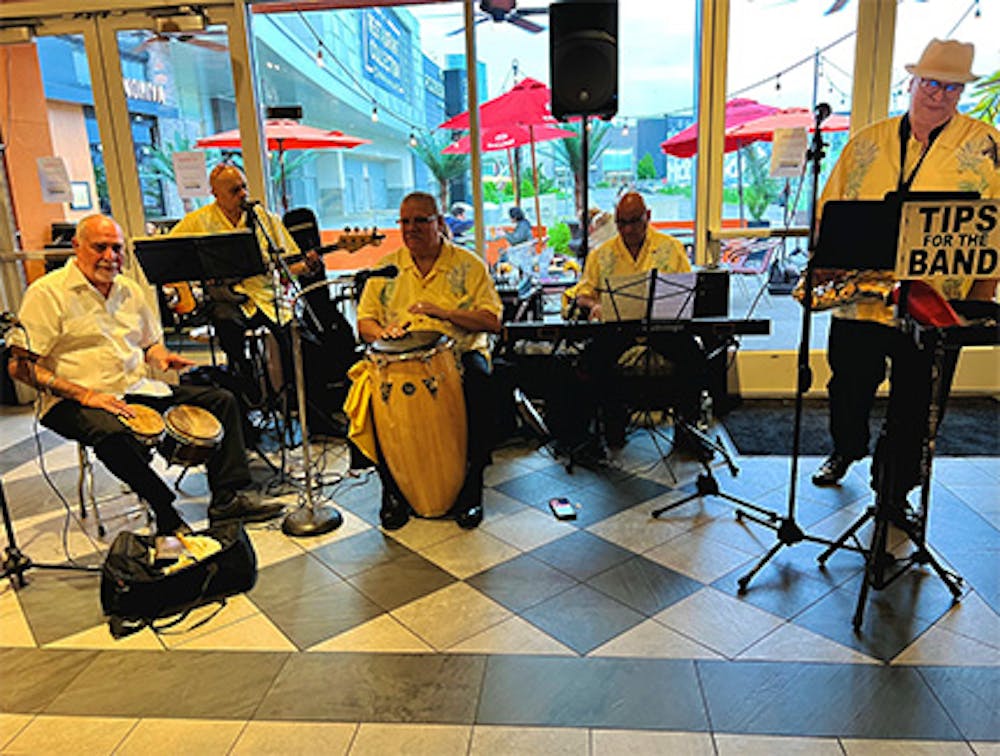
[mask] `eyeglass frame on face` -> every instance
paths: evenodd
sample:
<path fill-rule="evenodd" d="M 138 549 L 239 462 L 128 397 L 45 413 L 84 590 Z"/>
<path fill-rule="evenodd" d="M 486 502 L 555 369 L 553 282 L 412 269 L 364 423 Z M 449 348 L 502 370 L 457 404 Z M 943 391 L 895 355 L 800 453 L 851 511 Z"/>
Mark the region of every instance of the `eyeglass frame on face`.
<path fill-rule="evenodd" d="M 402 227 L 410 226 L 422 228 L 437 220 L 437 214 L 431 214 L 424 216 L 417 216 L 410 218 L 397 218 L 396 222 Z"/>
<path fill-rule="evenodd" d="M 918 77 L 917 83 L 919 88 L 928 95 L 933 95 L 940 92 L 946 97 L 954 97 L 959 95 L 964 91 L 965 83 L 953 82 L 944 82 L 938 79 Z"/>
<path fill-rule="evenodd" d="M 647 221 L 647 214 L 645 211 L 638 215 L 626 218 L 616 217 L 615 220 L 616 225 L 621 226 L 628 226 L 637 225 Z"/>

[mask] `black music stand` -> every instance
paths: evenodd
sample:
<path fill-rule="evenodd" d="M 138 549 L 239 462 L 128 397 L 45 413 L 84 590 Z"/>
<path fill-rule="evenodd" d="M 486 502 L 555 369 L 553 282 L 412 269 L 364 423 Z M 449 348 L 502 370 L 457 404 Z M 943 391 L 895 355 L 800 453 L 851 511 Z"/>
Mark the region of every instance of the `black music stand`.
<path fill-rule="evenodd" d="M 874 527 L 866 557 L 866 563 L 852 624 L 855 631 L 860 631 L 869 589 L 881 590 L 889 586 L 915 565 L 927 565 L 937 574 L 957 602 L 961 598 L 963 578 L 945 567 L 927 543 L 927 519 L 929 511 L 931 472 L 936 437 L 944 403 L 947 397 L 948 382 L 943 378 L 946 338 L 945 329 L 922 326 L 910 317 L 908 310 L 909 282 L 903 282 L 900 288 L 897 314 L 904 332 L 913 337 L 916 350 L 931 350 L 930 376 L 931 380 L 927 422 L 921 447 L 920 480 L 920 504 L 914 519 L 890 516 L 894 500 L 906 492 L 901 480 L 902 473 L 894 447 L 898 442 L 895 435 L 899 430 L 886 418 L 886 435 L 877 442 L 884 445 L 877 467 L 873 461 L 873 483 L 875 502 L 834 542 L 817 558 L 821 567 L 838 549 L 849 548 L 847 541 L 857 542 L 856 532 L 869 520 L 873 520 Z M 915 192 L 904 196 L 893 193 L 887 194 L 884 203 L 867 203 L 874 205 L 884 204 L 888 218 L 884 219 L 894 233 L 885 258 L 878 258 L 885 268 L 895 268 L 902 206 L 904 202 L 978 199 L 978 194 L 967 192 Z M 915 547 L 907 557 L 897 560 L 888 550 L 888 535 L 890 523 L 901 530 Z"/>

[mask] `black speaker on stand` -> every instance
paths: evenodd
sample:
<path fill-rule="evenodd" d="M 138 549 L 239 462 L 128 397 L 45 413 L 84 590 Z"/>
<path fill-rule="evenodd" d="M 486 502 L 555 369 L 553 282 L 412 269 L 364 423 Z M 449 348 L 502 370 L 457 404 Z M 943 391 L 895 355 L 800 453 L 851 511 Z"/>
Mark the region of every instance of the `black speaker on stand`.
<path fill-rule="evenodd" d="M 560 120 L 572 115 L 594 115 L 608 119 L 616 114 L 618 101 L 618 0 L 558 0 L 549 7 L 550 33 L 550 70 L 553 115 Z"/>

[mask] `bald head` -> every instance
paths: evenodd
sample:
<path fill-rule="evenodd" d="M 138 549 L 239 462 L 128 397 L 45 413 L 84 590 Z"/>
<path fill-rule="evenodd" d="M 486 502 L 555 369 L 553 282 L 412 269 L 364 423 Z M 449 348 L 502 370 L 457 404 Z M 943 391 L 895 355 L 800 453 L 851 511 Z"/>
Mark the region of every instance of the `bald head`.
<path fill-rule="evenodd" d="M 628 192 L 621 197 L 617 205 L 615 213 L 615 221 L 620 236 L 631 254 L 636 255 L 644 242 L 650 217 L 650 212 L 640 194 L 636 192 Z"/>
<path fill-rule="evenodd" d="M 230 164 L 219 164 L 211 172 L 209 178 L 212 192 L 220 209 L 235 223 L 243 211 L 243 203 L 247 197 L 247 186 L 246 177 L 240 169 Z"/>
<path fill-rule="evenodd" d="M 107 297 L 114 279 L 121 269 L 124 251 L 124 241 L 122 229 L 112 218 L 98 213 L 84 218 L 79 222 L 72 242 L 76 256 L 77 267 L 88 281 Z"/>

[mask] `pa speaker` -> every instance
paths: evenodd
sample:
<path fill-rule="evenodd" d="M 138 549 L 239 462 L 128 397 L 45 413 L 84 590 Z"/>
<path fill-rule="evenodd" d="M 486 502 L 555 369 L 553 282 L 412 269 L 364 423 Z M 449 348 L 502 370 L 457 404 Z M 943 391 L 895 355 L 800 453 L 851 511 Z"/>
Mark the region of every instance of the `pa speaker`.
<path fill-rule="evenodd" d="M 550 74 L 553 115 L 560 120 L 570 115 L 594 115 L 609 118 L 617 112 L 618 88 L 618 53 L 617 49 L 618 11 L 617 0 L 559 0 L 549 6 L 550 34 Z"/>

